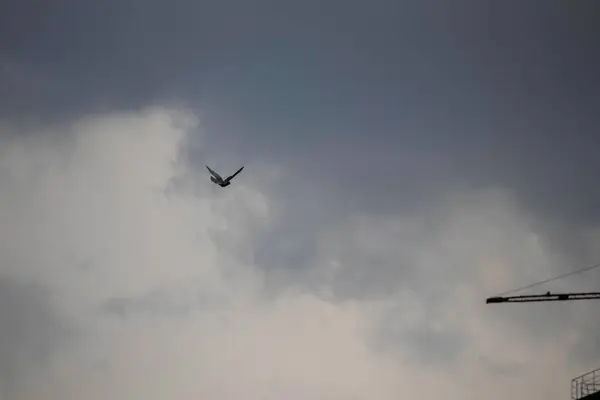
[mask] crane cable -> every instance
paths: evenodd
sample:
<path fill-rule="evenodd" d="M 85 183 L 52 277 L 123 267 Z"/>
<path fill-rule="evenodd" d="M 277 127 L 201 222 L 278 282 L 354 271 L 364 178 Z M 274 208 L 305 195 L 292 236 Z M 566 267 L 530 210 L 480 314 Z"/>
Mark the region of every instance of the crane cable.
<path fill-rule="evenodd" d="M 570 276 L 591 270 L 600 267 L 600 263 L 598 263 L 593 265 L 585 267 L 581 269 L 574 271 L 552 278 L 541 281 L 524 286 L 520 288 L 505 292 L 498 295 L 498 297 L 504 296 L 510 294 L 524 290 L 536 286 L 564 278 Z"/>

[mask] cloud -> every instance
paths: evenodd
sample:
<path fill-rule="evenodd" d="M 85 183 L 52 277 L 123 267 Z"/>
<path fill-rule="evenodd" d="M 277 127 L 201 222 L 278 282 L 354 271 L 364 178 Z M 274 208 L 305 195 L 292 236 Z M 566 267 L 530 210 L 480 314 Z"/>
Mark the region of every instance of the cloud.
<path fill-rule="evenodd" d="M 251 163 L 226 191 L 209 183 L 205 171 L 196 168 L 184 151 L 205 141 L 196 116 L 188 110 L 156 107 L 134 112 L 93 115 L 28 133 L 5 124 L 0 147 L 0 235 L 1 295 L 11 297 L 0 309 L 0 331 L 0 350 L 9 352 L 0 367 L 11 372 L 0 387 L 5 399 L 152 399 L 175 398 L 247 399 L 438 398 L 441 392 L 448 398 L 526 396 L 533 399 L 568 392 L 569 379 L 588 365 L 578 359 L 570 359 L 571 350 L 587 338 L 574 327 L 590 316 L 582 304 L 535 309 L 485 306 L 484 297 L 515 286 L 520 280 L 547 276 L 545 266 L 556 260 L 539 245 L 538 236 L 509 191 L 497 189 L 454 193 L 429 204 L 426 212 L 362 213 L 350 208 L 336 214 L 329 201 L 297 210 L 285 203 L 297 193 L 281 182 L 293 177 L 311 201 L 329 196 L 273 162 Z M 311 232 L 317 240 L 302 251 L 307 268 L 294 269 L 282 241 L 267 240 L 285 235 L 288 242 Z M 321 210 L 320 218 L 304 218 L 310 209 Z M 39 363 L 35 345 L 47 356 Z M 67 326 L 69 335 L 57 334 Z"/>
<path fill-rule="evenodd" d="M 580 3 L 541 8 L 535 3 L 462 2 L 434 11 L 423 3 L 335 1 L 324 7 L 321 1 L 286 2 L 258 1 L 197 2 L 188 0 L 167 1 L 23 1 L 9 0 L 0 5 L 0 114 L 21 123 L 43 117 L 62 121 L 97 111 L 130 110 L 169 98 L 182 98 L 205 111 L 211 147 L 225 148 L 230 157 L 262 159 L 283 164 L 300 176 L 311 177 L 345 196 L 343 209 L 404 212 L 461 185 L 468 188 L 493 185 L 511 189 L 530 216 L 535 216 L 545 246 L 563 252 L 565 270 L 597 260 L 596 245 L 587 245 L 587 236 L 600 220 L 594 171 L 599 168 L 595 152 L 598 100 L 593 88 L 599 64 L 594 41 L 595 10 Z M 308 237 L 297 249 L 312 246 Z"/>
<path fill-rule="evenodd" d="M 49 367 L 53 356 L 72 339 L 73 332 L 68 320 L 64 318 L 48 299 L 49 294 L 42 286 L 17 279 L 13 276 L 1 275 L 0 281 L 0 393 L 4 399 L 19 398 L 18 395 L 28 379 L 35 379 L 35 374 Z"/>

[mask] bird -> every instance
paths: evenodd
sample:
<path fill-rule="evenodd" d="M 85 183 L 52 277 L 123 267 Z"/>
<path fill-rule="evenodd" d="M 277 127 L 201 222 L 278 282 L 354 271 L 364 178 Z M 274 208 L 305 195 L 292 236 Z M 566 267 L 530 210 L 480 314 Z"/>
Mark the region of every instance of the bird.
<path fill-rule="evenodd" d="M 208 166 L 206 166 L 206 167 L 211 174 L 212 175 L 210 178 L 212 182 L 222 187 L 224 187 L 229 186 L 232 179 L 241 172 L 244 168 L 244 166 L 243 166 L 232 175 L 224 179 L 216 172 L 213 170 Z"/>

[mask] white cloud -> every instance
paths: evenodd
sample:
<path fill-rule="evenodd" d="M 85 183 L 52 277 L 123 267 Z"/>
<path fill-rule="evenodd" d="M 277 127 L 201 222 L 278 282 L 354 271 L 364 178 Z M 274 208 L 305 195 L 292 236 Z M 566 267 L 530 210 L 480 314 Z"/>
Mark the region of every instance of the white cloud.
<path fill-rule="evenodd" d="M 58 349 L 42 368 L 34 369 L 35 359 L 12 369 L 13 379 L 0 383 L 5 399 L 164 399 L 168 398 L 253 399 L 396 399 L 400 397 L 439 398 L 503 398 L 507 396 L 566 398 L 571 371 L 565 364 L 567 347 L 560 347 L 557 337 L 535 341 L 514 314 L 536 315 L 535 311 L 503 309 L 482 305 L 485 296 L 516 284 L 519 278 L 540 272 L 514 272 L 517 265 L 539 266 L 550 260 L 536 245 L 533 235 L 504 193 L 492 192 L 444 200 L 430 216 L 380 220 L 362 215 L 340 227 L 323 227 L 320 253 L 315 255 L 314 271 L 330 294 L 345 284 L 349 292 L 388 289 L 387 302 L 325 300 L 305 291 L 290 289 L 271 301 L 261 295 L 265 274 L 253 258 L 254 237 L 269 229 L 273 211 L 278 206 L 265 194 L 274 189 L 249 166 L 227 190 L 211 185 L 204 171 L 194 171 L 180 156 L 180 150 L 196 127 L 196 117 L 186 112 L 156 108 L 137 113 L 88 117 L 66 127 L 60 136 L 20 135 L 6 131 L 0 144 L 0 273 L 12 279 L 33 280 L 53 292 L 47 302 L 60 311 L 57 321 L 67 320 L 77 328 L 78 339 Z M 409 356 L 411 343 L 404 332 L 425 327 L 443 336 L 453 331 L 467 339 L 456 360 L 441 368 L 416 362 Z M 27 346 L 27 335 L 4 335 L 0 328 L 1 348 Z M 523 367 L 517 375 L 492 375 L 490 367 L 514 364 Z M 0 308 L 1 319 L 32 310 L 15 303 L 13 307 Z M 128 310 L 122 318 L 109 312 L 111 306 Z M 449 297 L 435 303 L 436 291 Z M 399 272 L 390 267 L 394 262 L 407 270 Z M 393 338 L 379 335 L 386 326 Z M 32 324 L 21 324 L 16 328 L 31 329 Z"/>

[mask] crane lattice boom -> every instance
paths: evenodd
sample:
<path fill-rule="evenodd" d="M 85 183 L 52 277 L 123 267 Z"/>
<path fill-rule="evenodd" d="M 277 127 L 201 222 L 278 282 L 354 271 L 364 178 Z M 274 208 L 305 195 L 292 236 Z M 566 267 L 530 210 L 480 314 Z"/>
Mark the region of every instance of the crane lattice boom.
<path fill-rule="evenodd" d="M 549 292 L 545 294 L 512 296 L 502 297 L 499 296 L 486 299 L 486 304 L 517 302 L 533 302 L 556 301 L 584 300 L 595 299 L 600 299 L 600 292 L 567 293 L 551 293 Z"/>

